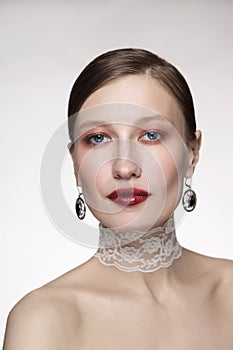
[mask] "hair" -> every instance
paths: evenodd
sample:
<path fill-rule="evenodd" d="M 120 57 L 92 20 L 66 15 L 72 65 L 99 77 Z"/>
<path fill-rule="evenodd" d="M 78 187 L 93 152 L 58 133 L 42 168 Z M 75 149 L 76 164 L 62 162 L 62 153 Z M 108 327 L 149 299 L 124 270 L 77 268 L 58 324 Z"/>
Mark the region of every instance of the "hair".
<path fill-rule="evenodd" d="M 121 78 L 132 75 L 149 75 L 156 80 L 173 95 L 182 111 L 185 121 L 185 128 L 187 141 L 195 140 L 196 123 L 195 118 L 195 113 L 193 99 L 188 85 L 182 74 L 171 64 L 148 50 L 133 48 L 125 48 L 109 51 L 102 54 L 94 59 L 85 67 L 76 80 L 72 88 L 70 95 L 68 107 L 68 120 L 69 133 L 72 143 L 73 118 L 69 117 L 78 112 L 85 101 L 92 93 L 112 81 Z"/>

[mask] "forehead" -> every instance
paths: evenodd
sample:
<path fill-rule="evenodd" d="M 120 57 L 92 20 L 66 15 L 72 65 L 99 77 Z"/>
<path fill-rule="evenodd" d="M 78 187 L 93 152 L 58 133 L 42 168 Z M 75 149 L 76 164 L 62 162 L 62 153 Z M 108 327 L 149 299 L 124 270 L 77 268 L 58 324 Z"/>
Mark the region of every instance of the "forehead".
<path fill-rule="evenodd" d="M 141 106 L 157 113 L 165 117 L 175 126 L 181 130 L 184 125 L 184 119 L 180 108 L 176 100 L 170 92 L 166 89 L 156 80 L 148 75 L 133 75 L 115 80 L 100 88 L 89 96 L 81 107 L 80 112 L 95 106 L 111 103 L 119 103 L 132 104 L 136 106 Z"/>

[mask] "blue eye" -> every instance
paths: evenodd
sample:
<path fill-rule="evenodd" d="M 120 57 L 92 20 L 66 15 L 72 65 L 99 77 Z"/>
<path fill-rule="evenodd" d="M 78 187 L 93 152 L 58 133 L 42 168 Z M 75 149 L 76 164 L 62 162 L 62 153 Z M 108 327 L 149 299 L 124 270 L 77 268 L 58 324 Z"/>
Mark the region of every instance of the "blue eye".
<path fill-rule="evenodd" d="M 102 142 L 104 138 L 108 138 L 104 135 L 99 133 L 100 134 L 96 134 L 87 138 L 87 143 L 97 144 L 102 143 L 104 142 Z"/>
<path fill-rule="evenodd" d="M 151 131 L 147 132 L 147 133 L 143 135 L 143 137 L 148 136 L 148 139 L 146 140 L 153 141 L 157 141 L 157 140 L 162 138 L 162 135 L 156 131 Z"/>

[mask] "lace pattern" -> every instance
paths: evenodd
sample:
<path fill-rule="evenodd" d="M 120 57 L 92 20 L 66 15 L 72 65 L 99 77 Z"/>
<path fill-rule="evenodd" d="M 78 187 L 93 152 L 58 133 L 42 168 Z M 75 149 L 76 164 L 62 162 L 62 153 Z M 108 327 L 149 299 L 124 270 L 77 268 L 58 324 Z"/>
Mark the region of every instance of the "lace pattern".
<path fill-rule="evenodd" d="M 172 264 L 174 260 L 179 258 L 182 253 L 182 248 L 177 241 L 173 217 L 171 216 L 163 226 L 152 229 L 146 232 L 138 231 L 127 233 L 125 233 L 105 227 L 100 222 L 99 227 L 100 236 L 99 237 L 99 247 L 97 251 L 94 255 L 103 264 L 107 266 L 115 266 L 122 271 L 131 272 L 131 271 L 152 272 L 164 267 L 168 267 Z"/>

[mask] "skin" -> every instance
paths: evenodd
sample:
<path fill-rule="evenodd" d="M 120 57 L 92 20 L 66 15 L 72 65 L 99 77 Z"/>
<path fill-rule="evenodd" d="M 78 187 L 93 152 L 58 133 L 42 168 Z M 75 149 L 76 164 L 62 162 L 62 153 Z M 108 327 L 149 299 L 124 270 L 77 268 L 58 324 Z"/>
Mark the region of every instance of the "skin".
<path fill-rule="evenodd" d="M 200 349 L 211 350 L 220 349 L 229 350 L 233 348 L 233 298 L 232 294 L 233 280 L 233 270 L 231 261 L 206 257 L 183 248 L 183 255 L 168 268 L 164 268 L 151 273 L 134 272 L 126 273 L 112 267 L 106 267 L 93 258 L 62 276 L 25 296 L 12 310 L 8 319 L 4 350 L 77 349 L 87 350 L 92 349 L 156 349 L 163 350 L 167 349 L 184 350 Z M 179 107 L 172 95 L 148 76 L 133 76 L 121 79 L 103 87 L 91 95 L 82 106 L 82 110 L 105 103 L 118 102 L 130 103 L 152 109 L 167 117 L 185 141 L 184 120 Z M 96 173 L 96 188 L 104 203 L 105 188 L 108 184 L 107 192 L 115 187 L 118 182 L 137 185 L 143 188 L 152 186 L 152 190 L 156 190 L 151 183 L 147 183 L 144 169 L 130 159 L 113 158 Z M 167 162 L 169 155 L 162 146 L 143 144 L 139 144 L 157 160 L 159 156 L 169 189 L 168 194 L 169 198 L 157 220 L 149 224 L 156 225 L 168 217 L 175 203 L 174 193 L 180 190 L 177 178 L 177 170 L 175 166 L 168 167 Z M 137 221 L 138 209 L 146 216 L 142 203 L 129 212 L 125 208 L 120 212 L 109 213 L 96 210 L 94 206 L 90 208 L 97 219 L 114 227 L 119 225 L 128 229 L 137 224 L 142 226 L 144 221 Z M 187 161 L 181 164 L 180 175 L 191 177 L 198 161 L 201 142 L 201 132 L 196 130 L 196 141 L 188 147 Z M 85 188 L 87 169 L 82 162 L 91 150 L 79 138 L 79 152 L 73 151 L 72 155 L 77 182 Z M 137 140 L 135 128 L 131 125 L 127 128 L 119 128 L 114 137 Z M 103 180 L 103 170 L 108 180 Z"/>

